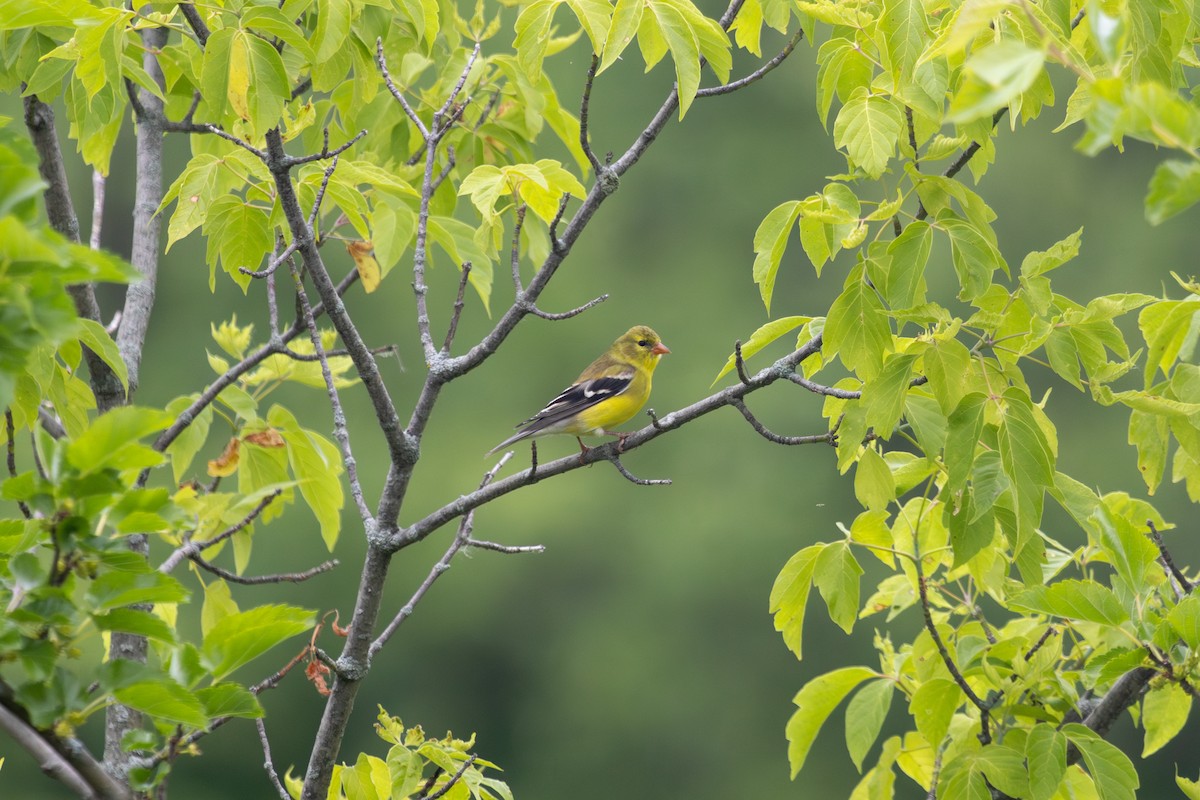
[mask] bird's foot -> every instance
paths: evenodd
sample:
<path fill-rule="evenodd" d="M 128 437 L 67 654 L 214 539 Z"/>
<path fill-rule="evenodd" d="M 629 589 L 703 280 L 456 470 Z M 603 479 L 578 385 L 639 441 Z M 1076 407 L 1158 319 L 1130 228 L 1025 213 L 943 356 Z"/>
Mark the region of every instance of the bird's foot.
<path fill-rule="evenodd" d="M 577 442 L 579 443 L 580 449 L 579 462 L 582 467 L 585 463 L 585 458 L 587 454 L 591 448 L 588 447 L 583 443 L 581 438 L 577 436 Z"/>

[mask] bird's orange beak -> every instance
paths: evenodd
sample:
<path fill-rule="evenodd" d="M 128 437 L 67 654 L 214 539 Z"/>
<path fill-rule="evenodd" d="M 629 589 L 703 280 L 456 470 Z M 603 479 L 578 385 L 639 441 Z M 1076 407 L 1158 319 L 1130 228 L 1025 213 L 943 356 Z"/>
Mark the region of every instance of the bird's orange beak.
<path fill-rule="evenodd" d="M 658 343 L 651 349 L 651 353 L 662 355 L 668 354 L 671 352 L 669 348 L 662 343 Z"/>

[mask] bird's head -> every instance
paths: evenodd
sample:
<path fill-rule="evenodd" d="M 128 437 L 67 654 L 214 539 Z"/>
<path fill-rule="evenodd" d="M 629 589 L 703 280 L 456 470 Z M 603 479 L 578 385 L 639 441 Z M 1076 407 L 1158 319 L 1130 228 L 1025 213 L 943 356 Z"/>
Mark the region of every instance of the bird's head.
<path fill-rule="evenodd" d="M 665 346 L 657 333 L 652 329 L 646 326 L 634 326 L 615 342 L 615 347 L 626 360 L 635 363 L 644 363 L 651 371 L 655 368 L 661 356 L 670 353 L 670 349 Z"/>

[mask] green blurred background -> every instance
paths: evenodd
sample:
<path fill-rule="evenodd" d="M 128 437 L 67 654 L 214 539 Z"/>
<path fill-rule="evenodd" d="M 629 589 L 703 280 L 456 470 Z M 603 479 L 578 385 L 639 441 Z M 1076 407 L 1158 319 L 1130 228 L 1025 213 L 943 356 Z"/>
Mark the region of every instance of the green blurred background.
<path fill-rule="evenodd" d="M 817 674 L 852 663 L 877 664 L 870 643 L 879 620 L 867 617 L 849 638 L 825 620 L 819 601 L 809 615 L 804 663 L 795 661 L 771 626 L 766 597 L 782 563 L 801 546 L 836 537 L 858 512 L 849 476 L 839 476 L 828 447 L 783 448 L 760 439 L 733 410 L 722 410 L 625 457 L 625 464 L 640 477 L 670 477 L 670 487 L 636 487 L 603 464 L 525 489 L 479 510 L 475 535 L 510 544 L 545 544 L 543 555 L 460 557 L 374 663 L 341 756 L 386 750 L 371 730 L 377 704 L 432 733 L 478 734 L 477 752 L 501 765 L 518 799 L 847 797 L 858 777 L 844 750 L 841 711 L 834 712 L 797 783 L 789 780 L 784 729 L 796 690 Z M 492 461 L 482 456 L 632 323 L 651 324 L 674 352 L 661 363 L 650 405 L 662 414 L 702 398 L 733 345 L 768 319 L 750 276 L 753 230 L 771 207 L 818 190 L 846 166 L 814 115 L 814 50 L 806 43 L 769 79 L 727 97 L 698 100 L 682 124 L 675 121 L 602 209 L 541 301 L 546 310 L 564 310 L 607 291 L 609 302 L 565 323 L 528 319 L 490 362 L 444 391 L 426 436 L 404 522 L 473 489 Z M 1066 93 L 1040 122 L 999 135 L 997 164 L 977 188 L 997 212 L 1001 250 L 1011 265 L 1084 225 L 1083 254 L 1059 275 L 1059 290 L 1080 301 L 1116 290 L 1179 294 L 1167 272 L 1193 273 L 1197 240 L 1194 212 L 1153 230 L 1144 221 L 1141 198 L 1159 154 L 1140 145 L 1090 160 L 1072 151 L 1073 131 L 1054 135 Z M 202 246 L 195 236 L 175 247 L 163 262 L 137 402 L 157 405 L 208 383 L 209 324 L 236 315 L 264 334 L 265 308 L 259 285 L 246 298 L 221 275 L 211 296 Z M 1064 383 L 1041 375 L 1059 431 L 1061 469 L 1100 489 L 1144 494 L 1121 409 L 1098 409 Z M 205 758 L 180 761 L 171 779 L 172 798 L 271 797 L 253 725 L 237 721 L 202 741 Z M 411 288 L 399 267 L 372 296 L 353 289 L 349 303 L 370 345 L 398 344 L 402 355 L 381 365 L 405 418 L 421 381 Z M 670 89 L 665 67 L 645 77 L 635 54 L 597 80 L 591 109 L 595 150 L 622 153 Z M 263 698 L 277 767 L 302 774 L 323 702 L 297 672 Z M 246 604 L 278 600 L 349 614 L 364 546 L 351 510 L 338 547 L 341 568 L 301 586 L 234 588 Z M 300 510 L 257 530 L 253 573 L 307 568 L 326 557 L 315 524 Z M 780 271 L 774 314 L 822 314 L 839 289 L 850 260 L 841 256 L 819 281 L 794 240 Z M 788 384 L 754 394 L 749 405 L 774 431 L 791 434 L 823 432 L 819 400 Z M 343 392 L 365 490 L 374 500 L 384 477 L 385 450 L 363 391 Z M 400 554 L 386 585 L 385 616 L 403 605 L 448 543 L 448 528 Z M 131 140 L 126 134 L 110 180 L 104 245 L 128 254 Z M 0 796 L 30 798 L 66 796 L 7 741 L 0 740 Z M 1142 774 L 1145 797 L 1173 796 L 1173 764 L 1195 776 L 1195 719 L 1174 745 L 1151 758 Z M 1168 485 L 1154 500 L 1169 519 L 1186 524 L 1171 539 L 1181 562 L 1196 564 L 1200 553 L 1187 523 L 1194 511 L 1180 486 Z M 317 431 L 332 430 L 323 392 L 288 388 L 275 396 Z M 588 58 L 578 44 L 551 64 L 565 106 L 575 106 Z M 443 262 L 430 279 L 436 331 L 443 329 L 458 277 Z M 478 339 L 491 323 L 472 301 L 459 329 L 457 352 Z M 235 676 L 250 684 L 282 665 L 295 652 L 283 646 Z M 85 224 L 91 204 L 89 172 L 75 163 L 76 204 Z M 541 445 L 542 460 L 573 452 L 576 443 L 567 437 Z M 1081 534 L 1052 515 L 1047 532 L 1075 544 Z M 1117 743 L 1140 753 L 1140 735 L 1126 719 Z M 187 141 L 169 138 L 173 177 L 186 157 Z M 504 307 L 513 290 L 499 271 L 492 307 Z M 897 620 L 898 638 L 909 636 L 919 621 L 911 610 Z M 948 251 L 934 249 L 935 273 L 951 279 Z M 898 778 L 898 797 L 924 796 L 908 778 Z M 350 269 L 346 253 L 328 248 L 332 270 Z M 217 455 L 224 431 L 216 423 L 206 458 Z M 520 446 L 508 472 L 526 466 L 529 450 Z M 864 598 L 879 574 L 865 560 Z M 20 114 L 10 96 L 0 113 Z M 890 720 L 903 721 L 898 698 Z"/>

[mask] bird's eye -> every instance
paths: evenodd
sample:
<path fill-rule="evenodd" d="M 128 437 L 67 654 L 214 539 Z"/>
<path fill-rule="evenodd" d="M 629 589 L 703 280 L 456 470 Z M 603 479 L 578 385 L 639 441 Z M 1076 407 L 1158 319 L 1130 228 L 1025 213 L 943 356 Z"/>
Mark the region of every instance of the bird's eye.
<path fill-rule="evenodd" d="M 642 339 L 637 342 L 638 346 L 644 347 L 648 346 L 649 342 L 645 339 Z"/>

